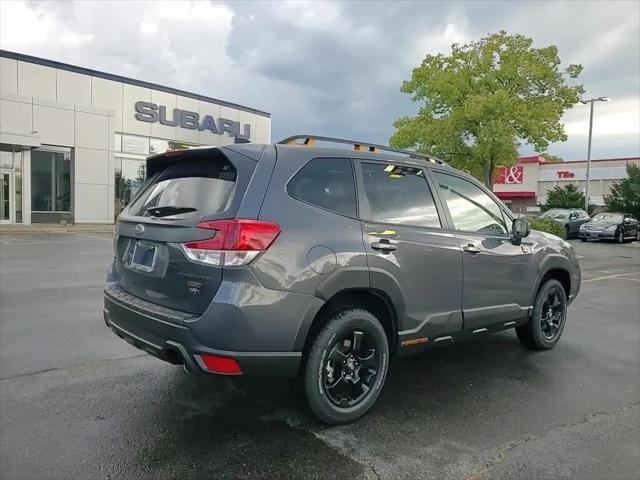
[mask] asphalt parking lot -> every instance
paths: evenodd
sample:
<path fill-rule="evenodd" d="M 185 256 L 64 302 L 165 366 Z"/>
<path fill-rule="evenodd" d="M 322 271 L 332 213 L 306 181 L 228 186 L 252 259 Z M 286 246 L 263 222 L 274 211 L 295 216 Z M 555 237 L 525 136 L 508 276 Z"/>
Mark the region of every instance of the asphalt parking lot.
<path fill-rule="evenodd" d="M 230 380 L 194 375 L 143 354 L 115 336 L 104 326 L 101 313 L 103 280 L 112 255 L 109 235 L 87 234 L 0 236 L 0 475 L 3 479 L 230 478 L 339 478 L 514 479 L 519 478 L 640 479 L 640 245 L 573 242 L 583 269 L 582 292 L 569 310 L 568 324 L 558 347 L 550 352 L 532 353 L 522 348 L 512 332 L 435 350 L 395 362 L 376 406 L 366 417 L 352 425 L 328 428 L 313 419 L 289 381 L 257 379 Z"/>

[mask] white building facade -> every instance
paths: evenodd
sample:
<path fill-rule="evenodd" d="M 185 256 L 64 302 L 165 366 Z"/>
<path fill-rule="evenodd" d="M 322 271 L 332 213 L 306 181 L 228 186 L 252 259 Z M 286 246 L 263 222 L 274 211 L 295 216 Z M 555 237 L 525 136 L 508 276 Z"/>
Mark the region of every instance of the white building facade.
<path fill-rule="evenodd" d="M 271 143 L 271 114 L 256 109 L 163 86 L 31 56 L 0 50 L 0 223 L 112 223 L 119 212 L 128 202 L 144 178 L 146 157 L 166 150 L 205 145 L 220 146 L 238 142 Z"/>
<path fill-rule="evenodd" d="M 547 200 L 548 192 L 557 186 L 564 187 L 569 184 L 574 184 L 579 191 L 586 193 L 587 162 L 583 160 L 571 161 L 564 161 L 552 163 L 546 161 L 544 157 L 537 156 L 520 157 L 516 165 L 509 167 L 498 167 L 493 186 L 493 192 L 508 205 L 513 212 L 525 214 L 539 212 Z M 594 206 L 599 210 L 605 207 L 605 197 L 610 194 L 613 184 L 625 178 L 628 164 L 640 165 L 640 157 L 628 157 L 624 158 L 599 159 L 591 160 L 589 175 L 589 204 Z"/>

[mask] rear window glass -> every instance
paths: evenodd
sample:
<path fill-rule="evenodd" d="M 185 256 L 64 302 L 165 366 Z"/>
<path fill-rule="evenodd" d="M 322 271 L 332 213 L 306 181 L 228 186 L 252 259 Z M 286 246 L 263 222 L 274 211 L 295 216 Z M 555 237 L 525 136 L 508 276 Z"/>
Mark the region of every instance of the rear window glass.
<path fill-rule="evenodd" d="M 345 158 L 316 158 L 307 163 L 292 179 L 287 186 L 287 191 L 292 197 L 333 212 L 352 217 L 356 217 L 356 199 L 353 172 L 350 159 Z"/>
<path fill-rule="evenodd" d="M 218 158 L 197 158 L 199 159 L 178 160 L 160 173 L 136 200 L 132 204 L 129 209 L 132 215 L 164 218 L 165 219 L 183 219 L 198 216 L 215 214 L 226 211 L 229 207 L 233 199 L 236 186 L 237 172 L 234 166 L 229 161 Z"/>

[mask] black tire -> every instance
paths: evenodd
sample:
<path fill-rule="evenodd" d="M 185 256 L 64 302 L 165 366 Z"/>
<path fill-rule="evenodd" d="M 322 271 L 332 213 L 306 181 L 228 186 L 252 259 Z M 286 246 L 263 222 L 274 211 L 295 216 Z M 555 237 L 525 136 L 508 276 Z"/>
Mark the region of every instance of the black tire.
<path fill-rule="evenodd" d="M 567 300 L 565 291 L 561 283 L 554 279 L 549 279 L 539 289 L 534 305 L 532 316 L 526 324 L 516 328 L 516 334 L 523 345 L 533 350 L 548 350 L 554 347 L 559 340 L 563 332 L 566 320 L 567 306 Z M 558 310 L 554 312 L 554 318 L 553 325 L 557 324 L 557 328 L 550 327 L 547 321 L 550 308 L 550 302 L 556 300 L 559 302 Z M 550 296 L 553 296 L 553 300 L 550 300 Z"/>
<path fill-rule="evenodd" d="M 586 242 L 588 240 L 585 238 L 580 238 L 581 243 L 582 242 Z"/>
<path fill-rule="evenodd" d="M 373 405 L 381 391 L 384 384 L 388 368 L 389 350 L 387 338 L 384 329 L 376 317 L 367 310 L 355 308 L 340 311 L 331 316 L 314 341 L 306 359 L 304 375 L 305 392 L 310 408 L 322 422 L 333 425 L 351 422 L 364 415 Z M 331 358 L 331 354 L 339 359 L 348 358 L 341 350 L 345 349 L 351 347 L 355 348 L 356 343 L 360 344 L 354 358 L 357 366 L 362 360 L 362 364 L 353 370 L 344 362 L 334 362 Z M 336 387 L 341 381 L 340 388 L 348 390 L 364 392 L 359 400 L 342 398 L 338 401 L 332 396 L 337 395 L 336 390 L 328 390 Z M 374 361 L 359 354 L 361 348 L 367 349 L 366 355 L 372 352 L 376 356 Z M 354 336 L 352 344 L 347 345 L 347 339 L 359 331 L 360 339 L 357 343 Z M 364 366 L 364 362 L 375 363 L 375 367 L 367 366 L 367 371 L 360 377 L 361 370 Z M 339 374 L 340 378 L 331 385 L 334 376 Z M 364 388 L 365 378 L 369 378 L 369 384 Z M 338 366 L 342 370 L 336 374 Z M 346 404 L 354 400 L 355 404 Z M 357 376 L 360 383 L 355 382 Z M 375 370 L 375 374 L 370 373 Z"/>
<path fill-rule="evenodd" d="M 618 244 L 624 243 L 625 237 L 624 239 L 624 234 L 622 229 L 620 229 L 616 232 L 616 236 L 615 239 Z"/>

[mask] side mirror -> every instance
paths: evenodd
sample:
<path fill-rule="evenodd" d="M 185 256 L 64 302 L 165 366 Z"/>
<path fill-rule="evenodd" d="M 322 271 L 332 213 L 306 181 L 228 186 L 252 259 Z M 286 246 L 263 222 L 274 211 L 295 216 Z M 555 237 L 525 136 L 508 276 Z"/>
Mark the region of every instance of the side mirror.
<path fill-rule="evenodd" d="M 520 245 L 522 238 L 527 237 L 530 233 L 530 225 L 528 221 L 521 219 L 517 218 L 513 220 L 512 227 L 512 243 L 515 245 Z"/>
<path fill-rule="evenodd" d="M 629 224 L 631 223 L 630 218 L 625 218 L 623 221 L 624 224 Z"/>

